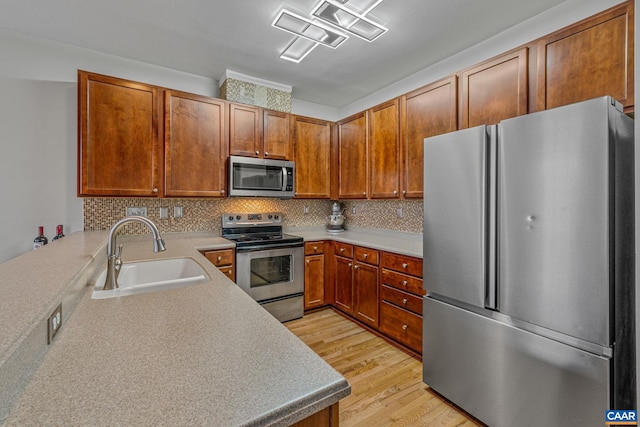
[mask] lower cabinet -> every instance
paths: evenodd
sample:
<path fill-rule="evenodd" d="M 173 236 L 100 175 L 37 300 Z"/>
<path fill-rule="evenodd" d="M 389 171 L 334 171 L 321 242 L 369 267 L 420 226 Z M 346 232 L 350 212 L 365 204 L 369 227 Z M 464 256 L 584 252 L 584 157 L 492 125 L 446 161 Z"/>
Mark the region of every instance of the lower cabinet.
<path fill-rule="evenodd" d="M 305 242 L 305 276 L 304 299 L 304 309 L 307 310 L 323 306 L 327 304 L 325 288 L 325 267 L 324 242 Z"/>
<path fill-rule="evenodd" d="M 235 282 L 235 267 L 234 269 L 235 249 L 224 249 L 222 250 L 218 250 L 202 251 L 203 255 L 212 263 L 222 272 Z"/>

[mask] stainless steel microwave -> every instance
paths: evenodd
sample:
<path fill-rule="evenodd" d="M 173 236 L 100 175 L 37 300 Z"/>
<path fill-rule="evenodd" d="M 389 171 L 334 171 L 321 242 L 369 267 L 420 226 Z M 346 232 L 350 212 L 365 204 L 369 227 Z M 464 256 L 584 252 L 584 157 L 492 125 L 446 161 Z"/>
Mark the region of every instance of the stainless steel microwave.
<path fill-rule="evenodd" d="M 237 156 L 229 156 L 229 196 L 246 197 L 268 197 L 286 199 L 294 197 L 294 187 L 295 167 L 294 162 L 288 161 L 268 159 L 261 159 Z"/>

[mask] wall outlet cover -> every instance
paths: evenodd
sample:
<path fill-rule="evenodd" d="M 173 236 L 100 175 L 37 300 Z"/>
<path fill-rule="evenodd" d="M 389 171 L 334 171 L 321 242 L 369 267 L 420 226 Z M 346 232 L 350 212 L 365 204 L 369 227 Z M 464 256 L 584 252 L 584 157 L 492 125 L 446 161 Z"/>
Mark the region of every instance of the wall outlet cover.
<path fill-rule="evenodd" d="M 147 217 L 147 207 L 127 207 L 126 210 L 126 216 L 140 216 Z"/>
<path fill-rule="evenodd" d="M 62 322 L 62 306 L 63 305 L 59 304 L 49 317 L 47 326 L 48 334 L 47 332 L 48 337 L 47 344 L 50 344 L 57 333 L 60 330 Z"/>

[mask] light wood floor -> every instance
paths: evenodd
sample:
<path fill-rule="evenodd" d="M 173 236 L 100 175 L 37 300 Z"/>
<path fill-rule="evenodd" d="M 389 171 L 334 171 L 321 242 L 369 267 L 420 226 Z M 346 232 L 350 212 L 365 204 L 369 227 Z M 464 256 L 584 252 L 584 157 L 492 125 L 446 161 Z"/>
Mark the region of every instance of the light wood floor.
<path fill-rule="evenodd" d="M 482 425 L 462 413 L 458 409 L 430 390 L 422 381 L 422 364 L 414 358 L 330 309 L 304 315 L 302 319 L 295 320 L 285 324 L 288 328 L 347 379 L 353 389 L 351 395 L 340 401 L 340 427 L 360 426 L 365 427 L 385 426 L 404 427 L 408 426 L 469 427 Z"/>

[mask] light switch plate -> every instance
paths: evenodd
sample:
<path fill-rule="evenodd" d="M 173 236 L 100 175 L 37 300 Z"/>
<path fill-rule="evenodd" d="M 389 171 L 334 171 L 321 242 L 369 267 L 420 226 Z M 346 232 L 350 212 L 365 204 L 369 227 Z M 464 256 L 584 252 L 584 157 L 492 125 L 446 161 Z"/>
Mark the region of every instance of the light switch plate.
<path fill-rule="evenodd" d="M 167 207 L 160 207 L 159 210 L 159 218 L 162 219 L 168 219 L 169 215 L 169 208 Z"/>
<path fill-rule="evenodd" d="M 183 216 L 183 207 L 181 206 L 175 206 L 174 209 L 174 215 L 173 213 L 174 218 L 182 218 Z"/>

